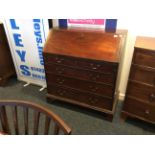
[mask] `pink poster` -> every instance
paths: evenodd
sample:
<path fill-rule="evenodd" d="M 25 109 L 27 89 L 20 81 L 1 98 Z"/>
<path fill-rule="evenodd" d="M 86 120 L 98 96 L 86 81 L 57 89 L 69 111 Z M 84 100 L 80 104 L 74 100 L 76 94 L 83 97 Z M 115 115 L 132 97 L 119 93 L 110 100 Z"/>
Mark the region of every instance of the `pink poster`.
<path fill-rule="evenodd" d="M 79 24 L 86 25 L 84 24 L 89 25 L 102 25 L 102 27 L 105 23 L 105 19 L 68 19 L 68 24 L 74 25 L 75 24 Z"/>

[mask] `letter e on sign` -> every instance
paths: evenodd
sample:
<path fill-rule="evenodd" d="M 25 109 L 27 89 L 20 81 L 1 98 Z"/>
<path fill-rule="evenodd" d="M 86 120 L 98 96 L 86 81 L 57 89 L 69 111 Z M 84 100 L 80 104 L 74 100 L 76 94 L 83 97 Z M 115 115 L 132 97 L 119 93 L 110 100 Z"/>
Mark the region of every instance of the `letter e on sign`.
<path fill-rule="evenodd" d="M 21 36 L 20 34 L 13 34 L 14 39 L 15 43 L 16 46 L 23 47 Z"/>

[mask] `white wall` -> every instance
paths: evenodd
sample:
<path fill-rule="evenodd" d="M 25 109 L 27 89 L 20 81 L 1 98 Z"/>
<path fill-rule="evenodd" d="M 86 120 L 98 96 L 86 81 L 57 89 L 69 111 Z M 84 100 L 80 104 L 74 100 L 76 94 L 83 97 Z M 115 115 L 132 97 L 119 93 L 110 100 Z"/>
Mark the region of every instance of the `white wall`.
<path fill-rule="evenodd" d="M 134 19 L 130 18 L 132 19 L 118 19 L 118 23 L 117 28 L 120 29 L 127 29 L 128 31 L 127 39 L 126 44 L 126 45 L 125 49 L 122 54 L 122 59 L 120 63 L 120 76 L 119 74 L 120 79 L 118 79 L 118 89 L 120 93 L 119 96 L 119 98 L 123 100 L 124 98 L 125 93 L 127 84 L 128 78 L 129 73 L 132 59 L 134 46 L 136 38 L 136 36 L 146 36 L 155 37 L 155 23 L 154 19 L 141 18 L 141 19 L 138 18 Z"/>

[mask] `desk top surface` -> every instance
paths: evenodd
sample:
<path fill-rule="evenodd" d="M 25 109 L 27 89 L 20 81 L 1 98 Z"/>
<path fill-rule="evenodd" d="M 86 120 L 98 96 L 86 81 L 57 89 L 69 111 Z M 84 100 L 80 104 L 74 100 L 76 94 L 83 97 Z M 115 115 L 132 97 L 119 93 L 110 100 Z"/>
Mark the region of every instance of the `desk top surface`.
<path fill-rule="evenodd" d="M 146 49 L 155 50 L 155 38 L 151 37 L 146 37 L 138 36 L 136 39 L 135 47 Z"/>

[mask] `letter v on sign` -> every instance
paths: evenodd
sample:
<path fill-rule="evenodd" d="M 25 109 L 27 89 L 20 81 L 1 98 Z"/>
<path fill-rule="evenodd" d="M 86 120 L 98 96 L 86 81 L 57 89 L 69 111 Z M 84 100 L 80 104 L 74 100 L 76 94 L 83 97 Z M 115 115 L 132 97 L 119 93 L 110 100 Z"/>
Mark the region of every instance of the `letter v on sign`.
<path fill-rule="evenodd" d="M 25 62 L 25 59 L 26 51 L 24 51 L 16 50 L 16 51 L 20 58 L 22 62 Z"/>

